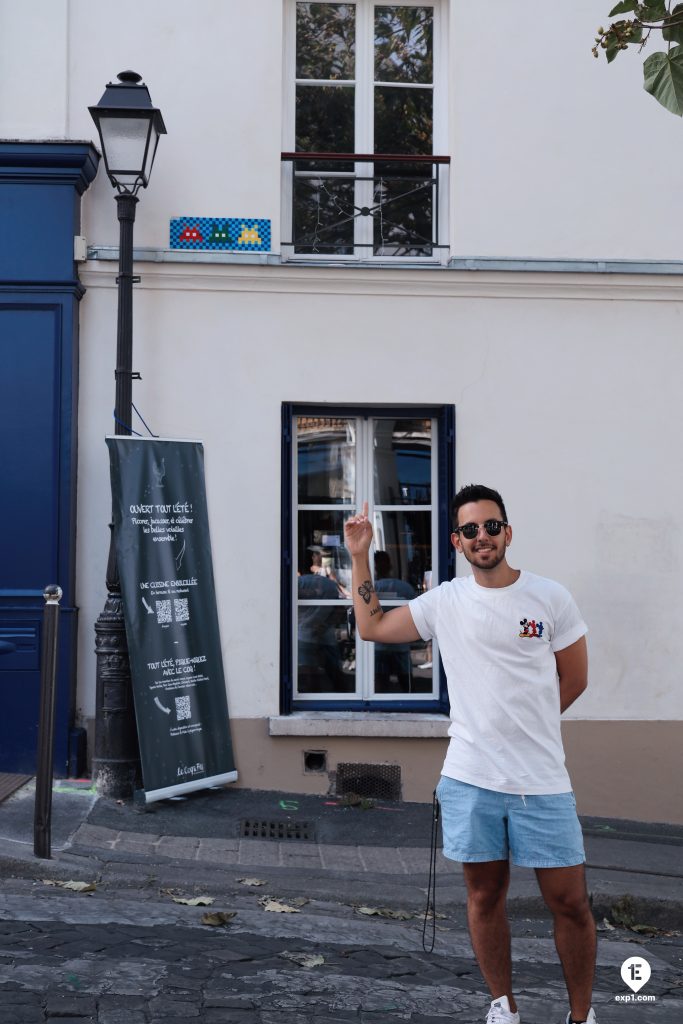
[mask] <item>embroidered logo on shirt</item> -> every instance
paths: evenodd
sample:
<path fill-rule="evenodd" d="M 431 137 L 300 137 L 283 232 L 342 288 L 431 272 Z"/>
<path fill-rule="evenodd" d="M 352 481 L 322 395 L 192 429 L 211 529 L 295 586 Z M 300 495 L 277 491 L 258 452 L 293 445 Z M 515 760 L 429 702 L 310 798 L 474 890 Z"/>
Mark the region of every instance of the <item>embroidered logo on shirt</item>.
<path fill-rule="evenodd" d="M 519 634 L 520 637 L 529 638 L 533 637 L 542 638 L 544 625 L 542 621 L 524 619 L 519 621 L 522 628 Z"/>

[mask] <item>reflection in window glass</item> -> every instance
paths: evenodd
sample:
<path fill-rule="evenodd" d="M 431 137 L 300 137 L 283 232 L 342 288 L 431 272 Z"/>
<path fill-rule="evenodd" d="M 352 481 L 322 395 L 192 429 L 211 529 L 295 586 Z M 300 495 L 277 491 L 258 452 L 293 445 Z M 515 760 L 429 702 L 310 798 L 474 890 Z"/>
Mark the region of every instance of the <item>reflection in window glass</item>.
<path fill-rule="evenodd" d="M 377 419 L 374 423 L 374 502 L 379 505 L 419 505 L 431 503 L 431 421 L 422 419 L 403 419 L 399 420 Z"/>
<path fill-rule="evenodd" d="M 419 88 L 409 89 L 387 86 L 377 86 L 374 91 L 375 139 L 374 151 L 378 153 L 430 155 L 433 151 L 433 90 Z"/>
<path fill-rule="evenodd" d="M 296 77 L 300 78 L 326 80 L 343 79 L 353 79 L 355 72 L 355 5 L 340 3 L 312 3 L 298 2 L 296 9 Z"/>
<path fill-rule="evenodd" d="M 376 511 L 374 515 L 375 544 L 378 551 L 385 552 L 388 557 L 390 578 L 402 581 L 410 585 L 417 595 L 424 591 L 432 568 L 431 561 L 431 511 Z"/>
<path fill-rule="evenodd" d="M 390 82 L 431 83 L 433 78 L 433 8 L 392 6 L 388 7 L 377 7 L 375 13 L 375 81 Z"/>
<path fill-rule="evenodd" d="M 339 86 L 310 86 L 299 85 L 296 89 L 295 128 L 295 148 L 297 152 L 354 153 L 354 121 L 355 91 L 353 87 Z M 301 164 L 302 169 L 353 170 L 353 164 L 333 162 L 311 164 L 307 162 Z"/>
<path fill-rule="evenodd" d="M 421 640 L 400 645 L 373 644 L 358 638 L 353 610 L 351 559 L 344 543 L 344 522 L 368 500 L 374 535 L 370 564 L 375 590 L 386 611 L 404 605 L 431 587 L 434 508 L 437 499 L 432 486 L 437 430 L 436 419 L 416 409 L 386 410 L 375 408 L 366 413 L 340 407 L 334 415 L 330 407 L 300 408 L 292 418 L 295 472 L 291 593 L 293 658 L 286 672 L 293 677 L 293 694 L 303 705 L 323 706 L 326 701 L 348 701 L 350 707 L 371 706 L 373 701 L 421 704 L 438 698 L 439 675 L 432 667 L 439 654 L 436 645 Z"/>
<path fill-rule="evenodd" d="M 294 211 L 293 240 L 296 253 L 316 253 L 344 255 L 353 253 L 354 239 L 354 181 L 349 179 L 318 177 L 296 177 L 294 188 Z"/>
<path fill-rule="evenodd" d="M 355 491 L 355 424 L 353 420 L 344 418 L 298 416 L 297 421 L 298 493 L 298 504 L 336 504 L 353 502 Z"/>
<path fill-rule="evenodd" d="M 382 162 L 375 165 L 375 176 L 373 200 L 377 211 L 373 219 L 373 253 L 379 256 L 431 256 L 433 252 L 433 164 L 400 165 Z"/>
<path fill-rule="evenodd" d="M 299 512 L 298 523 L 298 555 L 297 570 L 300 582 L 308 577 L 313 577 L 305 585 L 315 590 L 315 578 L 323 579 L 330 585 L 324 588 L 326 593 L 311 593 L 311 598 L 320 599 L 351 599 L 351 561 L 343 541 L 343 524 L 348 512 L 307 510 Z"/>
<path fill-rule="evenodd" d="M 298 607 L 297 642 L 297 673 L 298 691 L 303 694 L 320 693 L 353 693 L 355 689 L 355 642 L 350 623 L 350 608 L 343 608 L 327 605 L 300 605 Z"/>
<path fill-rule="evenodd" d="M 375 643 L 374 662 L 375 694 L 394 694 L 399 697 L 408 694 L 428 694 L 432 692 L 433 681 L 432 642 L 418 641 L 413 643 L 386 645 Z"/>

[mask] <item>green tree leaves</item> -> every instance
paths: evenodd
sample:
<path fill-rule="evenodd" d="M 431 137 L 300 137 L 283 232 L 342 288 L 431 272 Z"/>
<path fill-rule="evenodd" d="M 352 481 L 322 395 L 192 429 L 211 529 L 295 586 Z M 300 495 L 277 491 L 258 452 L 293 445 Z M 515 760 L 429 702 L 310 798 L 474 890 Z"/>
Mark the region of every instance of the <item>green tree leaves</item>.
<path fill-rule="evenodd" d="M 683 46 L 677 46 L 668 53 L 654 53 L 649 56 L 644 63 L 644 89 L 654 96 L 666 109 L 679 116 L 683 116 Z"/>
<path fill-rule="evenodd" d="M 668 43 L 668 51 L 651 53 L 644 62 L 644 89 L 668 110 L 679 116 L 683 116 L 683 2 L 671 7 L 671 0 L 622 0 L 611 9 L 608 18 L 615 18 L 631 14 L 631 18 L 614 21 L 606 28 L 600 26 L 592 51 L 597 59 L 600 49 L 604 50 L 607 62 L 611 63 L 621 51 L 634 44 L 642 51 L 653 31 L 661 31 L 663 40 Z"/>

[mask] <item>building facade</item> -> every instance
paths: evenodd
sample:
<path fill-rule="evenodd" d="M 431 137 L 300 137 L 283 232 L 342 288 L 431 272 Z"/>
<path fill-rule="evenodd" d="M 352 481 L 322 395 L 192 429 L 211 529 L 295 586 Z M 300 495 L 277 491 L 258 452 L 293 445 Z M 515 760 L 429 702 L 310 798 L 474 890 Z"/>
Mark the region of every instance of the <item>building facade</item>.
<path fill-rule="evenodd" d="M 38 265 L 54 232 L 86 239 L 56 276 L 74 298 L 73 386 L 59 407 L 72 429 L 73 481 L 63 456 L 50 464 L 73 499 L 58 512 L 73 559 L 73 660 L 65 666 L 63 730 L 83 727 L 92 741 L 95 700 L 94 623 L 104 603 L 110 496 L 105 436 L 113 432 L 118 227 L 111 186 L 97 160 L 88 108 L 123 68 L 140 71 L 166 122 L 149 189 L 141 193 L 136 224 L 134 402 L 156 435 L 203 440 L 222 643 L 239 786 L 311 793 L 333 791 L 338 773 L 385 768 L 405 800 L 429 800 L 447 744 L 447 698 L 437 650 L 423 643 L 383 651 L 357 638 L 351 613 L 349 565 L 341 540 L 344 519 L 368 499 L 377 537 L 376 580 L 384 604 L 395 605 L 469 567 L 450 548 L 447 506 L 454 489 L 467 482 L 486 482 L 502 491 L 514 531 L 510 563 L 559 580 L 573 592 L 589 626 L 590 688 L 564 716 L 563 735 L 579 808 L 585 814 L 680 823 L 682 689 L 680 685 L 683 535 L 678 523 L 683 494 L 678 462 L 683 420 L 678 394 L 683 357 L 679 338 L 683 290 L 678 194 L 661 179 L 661 168 L 678 164 L 676 122 L 639 88 L 637 57 L 611 67 L 592 61 L 595 5 L 580 0 L 557 32 L 558 14 L 538 0 L 526 5 L 526 25 L 503 3 L 486 12 L 455 0 L 325 3 L 225 0 L 121 2 L 115 12 L 84 0 L 0 1 L 0 201 L 9 218 L 20 165 L 28 220 L 15 220 L 2 268 L 4 384 L 16 402 L 3 405 L 4 434 L 41 396 L 17 375 L 11 340 L 27 328 L 8 319 L 57 287 Z M 18 604 L 35 610 L 44 574 L 66 571 L 53 554 L 31 567 L 6 531 L 8 573 L 0 591 L 0 617 L 16 635 Z M 7 457 L 21 552 L 30 546 L 25 517 L 41 497 L 19 468 L 17 436 Z M 26 159 L 31 144 L 57 166 L 65 151 L 85 167 L 48 197 Z M 14 714 L 21 677 L 2 661 L 6 710 Z M 56 411 L 39 436 L 53 431 L 51 452 L 65 436 Z M 49 220 L 69 191 L 69 218 Z"/>

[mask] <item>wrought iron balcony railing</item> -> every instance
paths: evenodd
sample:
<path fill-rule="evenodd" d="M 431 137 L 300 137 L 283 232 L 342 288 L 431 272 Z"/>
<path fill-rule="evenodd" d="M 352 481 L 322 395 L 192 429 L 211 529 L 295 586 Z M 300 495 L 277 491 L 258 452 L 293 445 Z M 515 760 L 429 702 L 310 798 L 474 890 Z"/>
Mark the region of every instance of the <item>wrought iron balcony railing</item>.
<path fill-rule="evenodd" d="M 431 257 L 448 246 L 444 233 L 446 186 L 450 157 L 432 155 L 283 152 L 281 157 L 287 171 L 285 178 L 287 205 L 291 212 L 291 237 L 281 245 L 294 254 L 345 257 Z"/>

